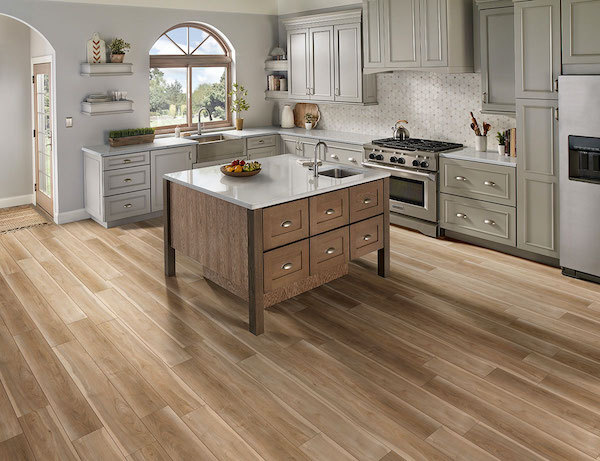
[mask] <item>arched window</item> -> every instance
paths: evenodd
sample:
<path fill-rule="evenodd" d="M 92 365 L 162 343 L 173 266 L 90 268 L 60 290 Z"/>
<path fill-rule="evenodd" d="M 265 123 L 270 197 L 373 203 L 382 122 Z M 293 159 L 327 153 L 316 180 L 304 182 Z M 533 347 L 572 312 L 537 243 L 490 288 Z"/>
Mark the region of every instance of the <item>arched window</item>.
<path fill-rule="evenodd" d="M 201 115 L 201 121 L 205 127 L 216 127 L 231 126 L 230 99 L 228 95 L 231 88 L 231 51 L 224 40 L 215 30 L 203 25 L 192 23 L 186 23 L 175 26 L 161 35 L 150 50 L 150 124 L 161 132 L 172 132 L 177 125 L 183 130 L 197 129 L 199 111 L 204 108 Z"/>

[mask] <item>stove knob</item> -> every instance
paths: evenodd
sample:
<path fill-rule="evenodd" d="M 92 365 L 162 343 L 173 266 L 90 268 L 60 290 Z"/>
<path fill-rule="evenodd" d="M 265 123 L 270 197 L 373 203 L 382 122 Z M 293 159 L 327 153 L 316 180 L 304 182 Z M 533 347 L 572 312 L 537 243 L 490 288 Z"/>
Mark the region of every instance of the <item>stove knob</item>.
<path fill-rule="evenodd" d="M 424 161 L 420 163 L 420 166 L 423 168 L 427 168 L 429 167 L 429 163 L 426 161 Z"/>
<path fill-rule="evenodd" d="M 376 155 L 375 159 L 379 161 L 383 161 L 384 160 L 384 156 L 381 154 L 377 154 L 379 155 Z"/>
<path fill-rule="evenodd" d="M 369 159 L 375 159 L 375 155 L 374 153 L 370 153 L 369 155 Z"/>
<path fill-rule="evenodd" d="M 405 164 L 406 162 L 406 160 L 402 157 L 401 157 L 397 159 L 397 163 L 401 164 Z"/>
<path fill-rule="evenodd" d="M 417 160 L 413 160 L 412 164 L 414 167 L 418 167 L 420 166 L 420 162 Z"/>
<path fill-rule="evenodd" d="M 399 160 L 395 157 L 393 155 L 390 159 L 390 162 L 395 163 Z"/>

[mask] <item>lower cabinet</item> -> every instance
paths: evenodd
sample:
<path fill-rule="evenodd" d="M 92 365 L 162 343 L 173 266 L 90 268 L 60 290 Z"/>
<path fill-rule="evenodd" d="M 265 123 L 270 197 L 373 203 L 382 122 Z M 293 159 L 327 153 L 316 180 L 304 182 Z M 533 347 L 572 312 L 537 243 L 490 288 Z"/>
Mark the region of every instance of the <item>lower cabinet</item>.
<path fill-rule="evenodd" d="M 383 247 L 384 223 L 382 214 L 381 215 L 350 225 L 350 259 L 356 259 L 374 251 L 378 250 Z"/>
<path fill-rule="evenodd" d="M 327 270 L 333 267 L 347 263 L 350 259 L 349 232 L 348 226 L 310 238 L 310 274 L 314 275 Z"/>
<path fill-rule="evenodd" d="M 195 155 L 193 155 L 195 148 L 187 147 L 181 148 L 164 149 L 151 152 L 151 194 L 152 212 L 162 211 L 163 207 L 163 175 L 180 171 L 188 170 L 192 169 L 193 164 L 195 161 Z"/>
<path fill-rule="evenodd" d="M 364 154 L 363 146 L 359 145 L 329 142 L 327 144 L 328 148 L 326 162 L 338 163 L 355 166 L 361 166 L 362 159 Z"/>
<path fill-rule="evenodd" d="M 117 195 L 109 197 L 104 199 L 105 218 L 107 222 L 116 221 L 134 216 L 147 214 L 151 212 L 151 208 L 150 189 L 140 191 Z"/>
<path fill-rule="evenodd" d="M 307 239 L 272 250 L 264 254 L 264 291 L 269 292 L 286 286 L 291 283 L 299 281 L 309 276 L 309 242 Z"/>
<path fill-rule="evenodd" d="M 314 156 L 314 149 L 318 141 L 310 138 L 306 138 L 295 136 L 281 135 L 281 150 L 282 154 L 289 154 L 296 155 L 302 157 L 309 157 Z"/>

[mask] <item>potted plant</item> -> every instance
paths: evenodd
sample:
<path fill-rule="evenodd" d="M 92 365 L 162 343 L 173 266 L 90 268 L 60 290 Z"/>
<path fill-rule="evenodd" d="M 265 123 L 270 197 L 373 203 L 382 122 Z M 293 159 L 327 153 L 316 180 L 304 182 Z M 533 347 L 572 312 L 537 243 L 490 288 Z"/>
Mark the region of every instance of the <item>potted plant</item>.
<path fill-rule="evenodd" d="M 504 133 L 500 132 L 498 132 L 497 131 L 496 138 L 498 142 L 498 151 L 499 155 L 505 155 L 505 141 L 506 141 Z"/>
<path fill-rule="evenodd" d="M 242 112 L 249 110 L 250 107 L 245 98 L 248 94 L 247 90 L 240 84 L 235 83 L 232 85 L 232 89 L 229 93 L 229 95 L 232 99 L 231 106 L 231 112 L 237 113 L 236 121 L 236 130 L 243 130 L 243 125 L 244 119 L 240 116 Z"/>
<path fill-rule="evenodd" d="M 115 38 L 109 46 L 111 54 L 111 63 L 123 63 L 124 57 L 126 52 L 130 50 L 131 45 L 120 38 Z"/>
<path fill-rule="evenodd" d="M 313 127 L 315 119 L 315 116 L 311 113 L 306 113 L 305 116 L 305 126 L 306 130 L 311 130 Z"/>

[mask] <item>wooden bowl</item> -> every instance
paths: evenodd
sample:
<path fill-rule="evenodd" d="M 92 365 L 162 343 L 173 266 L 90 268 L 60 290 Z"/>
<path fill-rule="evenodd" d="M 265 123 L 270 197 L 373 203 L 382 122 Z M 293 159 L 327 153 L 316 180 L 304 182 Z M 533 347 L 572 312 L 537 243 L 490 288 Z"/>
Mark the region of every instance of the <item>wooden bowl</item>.
<path fill-rule="evenodd" d="M 259 169 L 252 171 L 233 172 L 229 172 L 226 170 L 226 166 L 221 166 L 220 170 L 224 175 L 234 177 L 248 177 L 253 176 L 257 174 L 262 170 L 260 169 Z"/>

